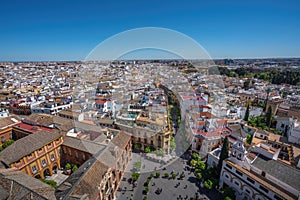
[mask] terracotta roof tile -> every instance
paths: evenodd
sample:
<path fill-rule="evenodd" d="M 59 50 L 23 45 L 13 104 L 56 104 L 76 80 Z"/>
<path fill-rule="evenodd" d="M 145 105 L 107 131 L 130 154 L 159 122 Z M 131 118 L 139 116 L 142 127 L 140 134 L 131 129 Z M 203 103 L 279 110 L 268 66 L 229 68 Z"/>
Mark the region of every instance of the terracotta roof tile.
<path fill-rule="evenodd" d="M 32 134 L 29 135 L 23 138 L 16 141 L 12 144 L 0 152 L 0 160 L 4 162 L 4 163 L 8 165 L 13 163 L 19 160 L 25 156 L 30 154 L 35 151 L 57 139 L 62 136 L 59 133 L 55 132 L 51 133 L 43 131 L 37 131 L 36 133 Z"/>
<path fill-rule="evenodd" d="M 105 145 L 103 145 L 93 141 L 86 140 L 73 137 L 66 136 L 64 139 L 63 144 L 61 145 L 66 146 L 75 149 L 92 154 L 93 155 L 97 153 L 105 148 Z"/>
<path fill-rule="evenodd" d="M 113 143 L 117 146 L 122 149 L 124 149 L 127 144 L 131 139 L 131 135 L 128 134 L 121 131 L 122 132 L 119 132 L 117 136 L 112 139 L 112 143 Z"/>
<path fill-rule="evenodd" d="M 21 120 L 19 117 L 15 116 L 10 116 L 2 118 L 0 120 L 0 131 L 3 127 L 4 128 L 8 126 L 11 126 L 20 122 Z"/>
<path fill-rule="evenodd" d="M 30 197 L 36 199 L 55 199 L 54 193 L 55 189 L 39 180 L 28 175 L 27 174 L 20 171 L 16 171 L 15 167 L 10 169 L 0 170 L 0 186 L 2 186 L 2 188 L 6 188 L 6 191 L 9 195 L 8 199 L 29 199 Z M 10 184 L 12 180 L 16 184 Z"/>

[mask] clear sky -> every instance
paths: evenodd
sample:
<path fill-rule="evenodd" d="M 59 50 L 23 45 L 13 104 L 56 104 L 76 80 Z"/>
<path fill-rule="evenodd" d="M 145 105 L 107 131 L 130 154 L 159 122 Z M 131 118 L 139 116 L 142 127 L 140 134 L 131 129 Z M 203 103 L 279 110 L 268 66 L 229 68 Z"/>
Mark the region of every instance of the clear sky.
<path fill-rule="evenodd" d="M 157 0 L 146 1 L 142 0 L 132 1 L 93 0 L 89 1 L 69 0 L 18 0 L 3 0 L 0 4 L 0 61 L 69 60 L 83 60 L 95 46 L 112 35 L 130 29 L 142 27 L 162 27 L 172 29 L 183 33 L 191 37 L 201 44 L 213 58 L 243 58 L 266 57 L 300 57 L 300 1 L 294 0 L 277 1 L 273 0 L 260 1 L 254 0 L 245 2 L 241 0 L 203 1 L 199 0 L 191 1 L 175 0 L 171 1 Z"/>

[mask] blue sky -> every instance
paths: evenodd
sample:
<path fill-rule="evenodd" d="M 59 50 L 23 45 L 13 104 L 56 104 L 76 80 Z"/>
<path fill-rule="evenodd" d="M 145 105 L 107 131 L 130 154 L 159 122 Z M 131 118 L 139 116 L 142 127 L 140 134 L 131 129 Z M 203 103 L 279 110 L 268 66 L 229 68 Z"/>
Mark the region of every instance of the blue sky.
<path fill-rule="evenodd" d="M 119 1 L 103 0 L 81 1 L 77 0 L 69 1 L 50 0 L 22 1 L 11 0 L 0 2 L 0 61 L 39 60 L 83 60 L 95 46 L 104 40 L 120 32 L 135 28 L 146 27 L 162 27 L 172 29 L 188 35 L 202 45 L 213 58 L 244 58 L 267 57 L 300 57 L 300 2 L 296 0 L 278 1 L 230 1 L 181 1 L 177 0 L 169 1 L 154 0 L 148 1 Z"/>

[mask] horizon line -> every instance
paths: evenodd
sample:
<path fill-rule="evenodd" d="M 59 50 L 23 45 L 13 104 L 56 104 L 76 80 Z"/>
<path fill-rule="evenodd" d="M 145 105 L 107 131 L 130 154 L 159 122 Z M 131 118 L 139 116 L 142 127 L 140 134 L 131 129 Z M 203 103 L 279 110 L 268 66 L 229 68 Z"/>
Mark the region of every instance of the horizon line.
<path fill-rule="evenodd" d="M 300 59 L 300 55 L 299 57 L 293 57 L 295 56 L 291 57 L 250 57 L 232 58 L 228 57 L 222 58 L 202 59 L 189 59 L 171 58 L 159 58 L 135 59 L 125 59 L 107 60 L 58 60 L 17 60 L 13 61 L 11 60 L 1 61 L 0 59 L 0 63 L 4 63 L 8 62 L 11 63 L 30 62 L 34 63 L 39 62 L 95 62 L 114 61 L 149 61 L 158 60 L 163 61 L 170 60 L 168 61 L 175 60 L 187 60 L 185 61 L 192 60 L 224 60 L 228 59 L 235 60 L 254 60 L 273 59 Z"/>

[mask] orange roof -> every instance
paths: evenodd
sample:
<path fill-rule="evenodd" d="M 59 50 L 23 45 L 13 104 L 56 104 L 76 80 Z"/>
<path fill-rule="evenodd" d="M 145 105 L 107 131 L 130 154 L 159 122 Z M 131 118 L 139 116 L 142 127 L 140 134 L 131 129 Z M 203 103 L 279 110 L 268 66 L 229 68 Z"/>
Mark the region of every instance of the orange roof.
<path fill-rule="evenodd" d="M 197 121 L 196 124 L 199 125 L 205 125 L 205 121 Z"/>
<path fill-rule="evenodd" d="M 227 120 L 219 120 L 218 119 L 217 124 L 227 124 Z"/>
<path fill-rule="evenodd" d="M 194 134 L 198 135 L 202 135 L 206 137 L 224 136 L 228 136 L 230 134 L 226 134 L 222 131 L 229 131 L 229 132 L 231 131 L 227 128 L 217 128 L 215 131 L 209 132 L 200 131 L 196 129 L 193 129 L 194 133 Z"/>
<path fill-rule="evenodd" d="M 200 117 L 212 118 L 215 118 L 215 116 L 209 112 L 200 112 L 199 116 L 200 114 Z"/>
<path fill-rule="evenodd" d="M 104 104 L 106 101 L 107 100 L 96 100 L 96 104 Z"/>
<path fill-rule="evenodd" d="M 38 131 L 41 130 L 48 132 L 52 132 L 55 131 L 51 128 L 49 128 L 41 126 L 35 126 L 21 122 L 21 123 L 14 125 L 14 127 L 16 127 L 29 131 L 33 133 Z"/>
<path fill-rule="evenodd" d="M 96 125 L 95 124 L 93 121 L 89 120 L 82 120 L 81 122 L 88 124 Z"/>

